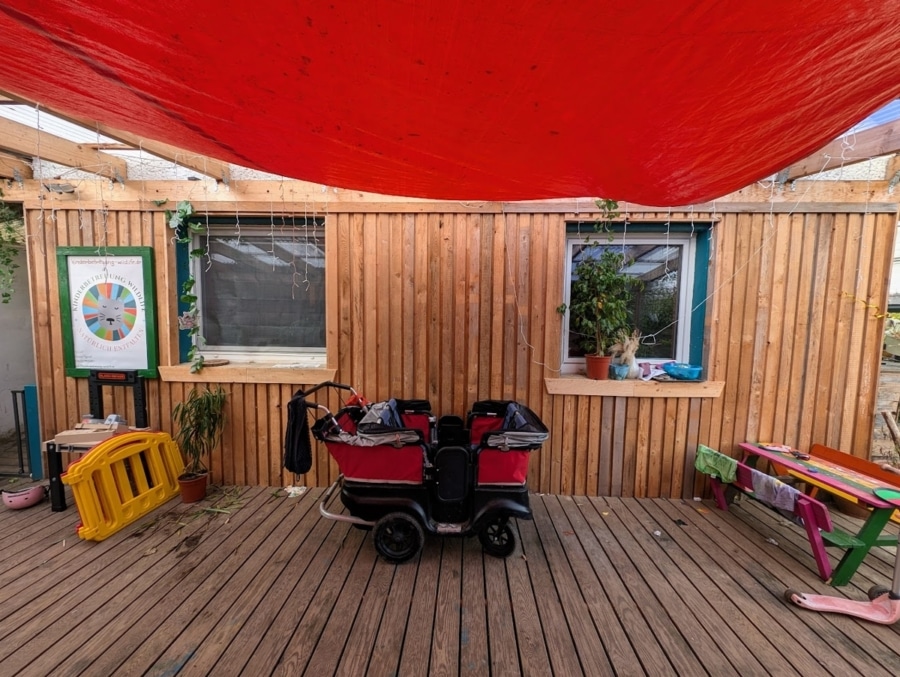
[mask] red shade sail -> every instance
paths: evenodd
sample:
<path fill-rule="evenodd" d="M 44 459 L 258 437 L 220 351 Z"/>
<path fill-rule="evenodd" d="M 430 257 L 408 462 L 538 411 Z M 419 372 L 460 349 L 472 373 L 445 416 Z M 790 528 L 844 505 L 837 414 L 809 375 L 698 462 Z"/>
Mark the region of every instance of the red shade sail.
<path fill-rule="evenodd" d="M 458 199 L 523 199 L 598 195 L 657 206 L 688 204 L 718 197 L 774 172 L 822 146 L 900 93 L 900 14 L 896 0 L 676 0 L 552 1 L 368 0 L 364 1 L 96 0 L 92 2 L 11 0 L 0 3 L 0 88 L 55 109 L 248 167 L 334 186 L 409 196 Z"/>

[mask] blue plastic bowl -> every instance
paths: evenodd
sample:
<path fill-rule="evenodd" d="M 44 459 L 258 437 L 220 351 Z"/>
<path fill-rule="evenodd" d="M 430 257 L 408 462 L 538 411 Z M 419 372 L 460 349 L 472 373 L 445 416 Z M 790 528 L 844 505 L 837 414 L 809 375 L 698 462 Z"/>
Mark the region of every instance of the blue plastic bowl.
<path fill-rule="evenodd" d="M 678 363 L 672 362 L 662 364 L 662 369 L 669 375 L 676 379 L 689 380 L 698 380 L 702 371 L 702 367 L 698 365 L 692 365 L 684 363 Z"/>

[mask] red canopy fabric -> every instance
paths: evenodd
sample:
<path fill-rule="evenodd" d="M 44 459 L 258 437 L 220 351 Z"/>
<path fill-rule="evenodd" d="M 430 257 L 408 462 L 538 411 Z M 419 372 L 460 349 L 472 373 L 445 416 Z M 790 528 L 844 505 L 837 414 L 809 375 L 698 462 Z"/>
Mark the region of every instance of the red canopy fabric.
<path fill-rule="evenodd" d="M 0 88 L 55 109 L 249 167 L 329 185 L 398 195 L 469 200 L 601 196 L 659 206 L 688 204 L 716 198 L 768 175 L 811 153 L 900 93 L 900 14 L 895 0 L 642 0 L 552 0 L 473 2 L 454 0 L 277 1 L 195 0 L 96 0 L 91 2 L 7 0 L 0 5 Z"/>

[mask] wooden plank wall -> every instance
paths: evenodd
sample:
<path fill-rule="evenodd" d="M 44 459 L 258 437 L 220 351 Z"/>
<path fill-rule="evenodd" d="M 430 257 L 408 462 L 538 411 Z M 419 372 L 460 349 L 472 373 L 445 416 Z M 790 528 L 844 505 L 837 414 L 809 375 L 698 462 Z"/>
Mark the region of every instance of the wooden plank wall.
<path fill-rule="evenodd" d="M 431 399 L 434 413 L 464 415 L 476 399 L 519 399 L 535 409 L 551 430 L 550 442 L 533 455 L 528 484 L 538 492 L 616 496 L 691 496 L 702 490 L 691 468 L 698 441 L 730 453 L 743 439 L 781 441 L 801 448 L 818 441 L 866 457 L 870 441 L 879 364 L 882 321 L 896 220 L 896 214 L 828 213 L 769 214 L 764 203 L 758 213 L 723 213 L 714 229 L 706 339 L 707 378 L 727 382 L 721 399 L 549 396 L 542 381 L 559 367 L 561 320 L 555 309 L 562 301 L 565 213 L 334 213 L 337 242 L 329 242 L 329 263 L 338 266 L 338 380 L 351 384 L 372 400 L 393 396 Z M 169 233 L 160 212 L 70 210 L 28 211 L 29 261 L 43 434 L 48 438 L 89 411 L 86 381 L 64 377 L 55 252 L 57 246 L 145 245 L 154 247 L 161 365 L 177 363 L 175 272 Z M 224 443 L 212 460 L 213 481 L 249 485 L 328 484 L 338 471 L 323 448 L 318 447 L 314 467 L 305 477 L 293 477 L 280 467 L 286 403 L 298 385 L 259 384 L 223 384 L 229 395 L 229 422 Z M 150 424 L 171 432 L 170 410 L 193 385 L 155 381 L 149 384 Z M 132 411 L 129 393 L 105 390 L 105 412 Z M 671 220 L 710 219 L 712 214 L 670 214 Z M 630 214 L 632 221 L 661 216 Z M 234 214 L 240 204 L 222 210 Z"/>

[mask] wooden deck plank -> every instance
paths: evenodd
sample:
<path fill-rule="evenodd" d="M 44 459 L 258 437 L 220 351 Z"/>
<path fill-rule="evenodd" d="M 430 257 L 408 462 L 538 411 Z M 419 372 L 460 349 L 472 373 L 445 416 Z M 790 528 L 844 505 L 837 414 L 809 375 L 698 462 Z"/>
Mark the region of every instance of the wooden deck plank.
<path fill-rule="evenodd" d="M 551 669 L 529 571 L 530 567 L 514 566 L 509 561 L 505 566 L 495 558 L 485 555 L 485 569 L 492 574 L 490 580 L 494 589 L 488 589 L 488 611 L 492 624 L 490 633 L 491 661 L 495 671 L 500 664 L 506 666 L 507 674 L 517 674 L 521 664 L 521 674 L 549 674 Z M 527 556 L 520 538 L 519 547 L 513 558 L 518 554 L 527 562 Z M 514 618 L 515 630 L 514 635 L 507 626 L 509 617 Z M 515 658 L 511 660 L 501 657 L 511 650 Z M 508 603 L 512 616 L 502 616 Z M 499 589 L 501 585 L 508 586 L 508 590 Z"/>
<path fill-rule="evenodd" d="M 390 565 L 376 557 L 370 534 L 321 518 L 315 506 L 322 490 L 312 490 L 300 499 L 277 498 L 269 488 L 240 488 L 245 500 L 234 501 L 229 514 L 204 510 L 218 500 L 213 495 L 193 507 L 173 501 L 139 522 L 96 544 L 74 537 L 75 509 L 53 514 L 48 505 L 3 515 L 9 551 L 0 555 L 0 670 L 1 674 L 290 675 L 565 675 L 840 674 L 891 675 L 900 673 L 900 629 L 839 615 L 809 612 L 782 600 L 785 587 L 860 600 L 869 584 L 889 582 L 895 548 L 875 548 L 851 584 L 836 590 L 819 580 L 802 530 L 750 501 L 722 513 L 706 502 L 663 499 L 588 499 L 583 497 L 531 496 L 535 519 L 513 524 L 521 544 L 506 561 L 484 555 L 476 538 L 428 537 L 422 555 L 403 565 Z M 853 529 L 855 519 L 835 514 L 835 522 Z"/>
<path fill-rule="evenodd" d="M 743 587 L 734 585 L 734 579 L 717 563 L 729 557 L 726 553 L 702 549 L 703 539 L 693 539 L 697 531 L 696 526 L 684 520 L 679 511 L 666 502 L 640 505 L 652 516 L 662 522 L 670 522 L 678 525 L 678 529 L 670 528 L 669 535 L 680 547 L 680 552 L 674 553 L 679 565 L 695 586 L 706 595 L 710 603 L 724 606 L 722 599 L 729 601 L 728 609 L 738 609 L 741 613 L 725 613 L 723 619 L 741 639 L 746 644 L 754 649 L 755 656 L 763 666 L 767 674 L 787 674 L 789 664 L 799 674 L 812 674 L 822 668 L 807 651 L 801 649 L 782 653 L 768 637 L 772 630 L 771 622 L 755 623 L 755 618 L 761 618 L 757 601 L 751 593 Z"/>
<path fill-rule="evenodd" d="M 0 553 L 0 561 L 6 559 L 8 555 L 16 551 L 14 550 L 7 551 L 7 547 L 15 544 L 11 537 L 16 536 L 28 536 L 29 538 L 16 539 L 22 547 L 29 544 L 30 536 L 49 524 L 56 526 L 57 522 L 66 519 L 67 515 L 40 508 L 46 507 L 47 503 L 38 504 L 34 509 L 13 510 L 5 508 L 0 512 L 0 536 L 6 545 Z M 17 484 L 9 490 L 18 489 L 21 485 Z M 22 488 L 26 487 L 23 483 Z"/>
<path fill-rule="evenodd" d="M 109 539 L 85 549 L 77 556 L 69 558 L 67 563 L 70 570 L 59 576 L 54 570 L 43 570 L 38 581 L 24 576 L 19 587 L 7 586 L 1 590 L 10 595 L 0 603 L 0 635 L 3 639 L 0 660 L 4 660 L 24 642 L 51 649 L 74 622 L 94 612 L 110 599 L 122 588 L 153 566 L 164 566 L 163 560 L 170 554 L 166 544 L 176 529 L 183 529 L 184 538 L 203 526 L 200 520 L 192 520 L 183 528 L 175 522 L 184 512 L 180 503 L 171 513 L 177 518 L 161 523 L 136 525 L 123 539 Z M 135 539 L 140 539 L 138 548 Z"/>
<path fill-rule="evenodd" d="M 290 612 L 294 605 L 290 604 L 283 608 L 277 624 L 272 626 L 245 669 L 249 674 L 300 674 L 329 617 L 331 608 L 335 602 L 352 568 L 360 549 L 362 537 L 357 529 L 346 532 L 338 528 L 328 535 L 337 549 L 327 566 L 321 569 L 322 576 L 310 591 L 302 590 L 300 594 L 302 600 L 309 600 L 307 604 L 298 605 L 303 615 L 296 615 L 295 623 Z M 286 629 L 276 635 L 271 630 L 277 626 Z M 273 636 L 278 642 L 266 642 Z M 341 535 L 340 542 L 335 542 Z"/>
<path fill-rule="evenodd" d="M 628 590 L 627 583 L 620 578 L 615 567 L 599 543 L 600 538 L 612 539 L 606 530 L 595 535 L 575 501 L 570 497 L 561 497 L 561 504 L 570 523 L 577 534 L 581 545 L 597 580 L 614 609 L 613 617 L 605 619 L 607 623 L 621 622 L 631 647 L 635 650 L 637 659 L 627 670 L 638 672 L 638 667 L 642 668 L 644 673 L 650 675 L 676 675 L 675 671 L 658 642 L 646 642 L 648 630 L 642 614 Z M 628 651 L 623 646 L 617 650 L 623 655 Z M 583 579 L 580 575 L 578 580 L 590 580 L 590 576 L 586 574 Z"/>
<path fill-rule="evenodd" d="M 387 598 L 381 624 L 378 629 L 375 644 L 366 674 L 375 677 L 385 677 L 397 674 L 400 660 L 401 650 L 408 626 L 408 617 L 413 592 L 418 573 L 419 558 L 415 558 L 406 566 L 396 567 Z M 338 670 L 344 677 L 353 677 L 362 673 L 347 670 Z"/>
<path fill-rule="evenodd" d="M 374 570 L 376 555 L 372 548 L 362 546 L 362 538 L 358 538 L 360 544 L 354 556 L 350 544 L 341 554 L 346 556 L 347 561 L 352 560 L 352 565 L 342 585 L 335 591 L 336 597 L 331 605 L 325 595 L 319 600 L 315 600 L 314 610 L 324 611 L 322 619 L 313 616 L 304 618 L 289 646 L 291 652 L 286 654 L 277 667 L 276 674 L 293 676 L 305 671 L 312 675 L 334 674 L 339 662 L 352 626 L 351 619 L 356 617 L 361 602 Z M 329 586 L 324 583 L 321 592 L 328 594 Z M 321 626 L 321 632 L 315 632 Z"/>
<path fill-rule="evenodd" d="M 237 629 L 259 601 L 262 586 L 269 583 L 282 572 L 290 554 L 300 547 L 318 513 L 314 508 L 315 501 L 307 495 L 296 502 L 283 496 L 276 499 L 272 515 L 275 525 L 241 567 L 227 580 L 219 584 L 242 592 L 237 596 L 217 594 L 210 589 L 199 588 L 194 596 L 199 598 L 173 612 L 165 624 L 173 627 L 162 633 L 155 633 L 152 641 L 146 641 L 123 663 L 118 667 L 118 671 L 130 674 L 164 675 L 183 665 L 191 664 L 199 646 L 220 647 L 220 651 L 226 649 L 230 631 Z M 245 541 L 240 550 L 232 553 L 232 559 L 241 556 L 251 545 Z M 220 567 L 214 578 L 223 578 L 225 573 Z M 226 636 L 212 636 L 222 628 Z M 295 520 L 299 513 L 303 515 L 299 525 Z M 264 529 L 255 530 L 254 535 Z"/>
<path fill-rule="evenodd" d="M 521 537 L 521 547 L 527 563 L 538 614 L 538 619 L 541 624 L 552 671 L 561 675 L 571 675 L 584 674 L 578 658 L 573 637 L 571 635 L 561 600 L 553 578 L 553 574 L 535 524 L 528 521 L 519 521 L 519 530 Z M 549 674 L 537 672 L 537 666 L 529 666 L 522 655 L 522 674 Z M 539 506 L 539 501 L 535 500 L 534 504 Z"/>
<path fill-rule="evenodd" d="M 419 569 L 411 601 L 406 632 L 401 651 L 399 674 L 422 675 L 428 674 L 438 581 L 441 559 L 441 543 L 438 539 L 426 538 L 426 543 L 419 562 Z"/>
<path fill-rule="evenodd" d="M 717 675 L 740 674 L 739 661 L 743 660 L 736 649 L 733 635 L 720 643 L 714 629 L 710 631 L 710 622 L 706 617 L 708 609 L 696 608 L 681 597 L 684 588 L 690 585 L 659 549 L 660 538 L 634 524 L 627 510 L 619 500 L 597 501 L 597 507 L 603 505 L 609 514 L 605 521 L 623 548 L 637 556 L 632 558 L 632 562 L 650 590 L 654 591 L 656 599 L 655 606 L 661 612 L 666 612 L 676 625 L 684 640 L 696 658 L 709 670 L 714 663 Z M 650 552 L 649 556 L 640 557 L 640 547 Z M 728 659 L 715 663 L 715 658 L 724 655 Z M 669 581 L 674 578 L 674 582 L 670 586 Z"/>
<path fill-rule="evenodd" d="M 706 671 L 691 649 L 690 645 L 677 629 L 681 619 L 676 622 L 666 614 L 657 613 L 659 605 L 652 585 L 643 578 L 629 556 L 627 550 L 610 532 L 608 520 L 611 513 L 603 502 L 595 503 L 584 497 L 577 501 L 587 522 L 596 534 L 604 532 L 604 538 L 598 539 L 614 570 L 618 571 L 636 606 L 643 612 L 648 631 L 638 641 L 638 646 L 651 642 L 659 644 L 674 667 L 677 674 L 706 675 Z"/>
<path fill-rule="evenodd" d="M 379 628 L 384 618 L 386 603 L 397 567 L 389 564 L 379 558 L 376 560 L 374 568 L 349 634 L 354 640 L 346 644 L 335 672 L 336 675 L 360 675 L 367 674 L 367 667 L 374 648 Z M 367 547 L 364 542 L 363 548 Z"/>
<path fill-rule="evenodd" d="M 723 513 L 708 506 L 705 514 L 682 508 L 685 519 L 701 527 L 706 533 L 727 544 L 731 558 L 721 558 L 720 566 L 729 568 L 732 575 L 763 607 L 771 621 L 778 622 L 782 626 L 775 631 L 773 623 L 767 631 L 769 638 L 789 651 L 815 646 L 815 650 L 810 652 L 823 668 L 835 674 L 881 674 L 871 659 L 860 654 L 854 642 L 840 640 L 833 632 L 831 615 L 810 613 L 784 602 L 781 596 L 786 588 L 798 588 L 819 594 L 833 594 L 834 590 L 819 580 L 812 570 L 807 571 L 788 556 L 788 562 L 778 558 L 779 550 L 770 544 L 766 548 L 764 536 L 729 513 Z M 841 617 L 835 617 L 839 623 L 850 619 Z M 738 569 L 731 568 L 731 562 L 738 564 Z M 800 572 L 805 573 L 800 584 Z M 856 661 L 855 665 L 847 659 Z"/>
<path fill-rule="evenodd" d="M 307 547 L 317 547 L 315 526 L 320 517 L 314 506 L 317 497 L 307 495 L 305 499 L 290 507 L 290 512 L 284 521 L 291 529 L 260 571 L 248 582 L 244 584 L 237 596 L 225 595 L 220 596 L 228 607 L 218 606 L 218 615 L 208 614 L 211 619 L 221 619 L 224 615 L 227 620 L 217 622 L 205 640 L 197 647 L 193 627 L 184 628 L 181 635 L 157 660 L 153 669 L 175 664 L 177 657 L 187 654 L 185 643 L 194 645 L 187 666 L 193 671 L 204 674 L 212 668 L 253 614 L 258 609 L 267 592 L 278 582 L 303 572 L 298 562 Z"/>
<path fill-rule="evenodd" d="M 544 496 L 543 502 L 557 529 L 562 534 L 561 545 L 571 567 L 573 577 L 581 591 L 598 635 L 603 644 L 610 663 L 617 672 L 626 672 L 641 664 L 617 615 L 617 610 L 610 601 L 600 583 L 601 579 L 592 567 L 589 559 L 581 545 L 579 531 L 575 524 L 583 525 L 583 520 L 573 523 L 565 512 L 558 496 Z M 571 504 L 570 500 L 563 501 Z"/>
<path fill-rule="evenodd" d="M 62 522 L 71 518 L 71 513 L 67 516 L 55 517 L 60 513 L 51 513 L 52 517 L 43 520 L 33 525 L 28 525 L 23 528 L 17 528 L 19 523 L 15 523 L 6 534 L 0 535 L 4 545 L 0 553 L 0 566 L 9 567 L 20 565 L 37 556 L 46 559 L 47 551 L 64 547 L 59 535 L 59 530 Z M 72 530 L 73 542 L 77 539 L 74 528 Z"/>
<path fill-rule="evenodd" d="M 290 632 L 320 582 L 348 529 L 346 525 L 319 520 L 312 529 L 305 548 L 298 549 L 284 569 L 289 574 L 281 576 L 272 581 L 265 595 L 259 604 L 232 639 L 224 653 L 211 656 L 202 649 L 192 658 L 198 668 L 206 665 L 206 661 L 212 661 L 213 666 L 209 673 L 219 675 L 239 675 L 244 673 L 247 663 L 253 659 L 258 666 L 274 666 L 287 639 L 285 635 Z"/>
<path fill-rule="evenodd" d="M 462 594 L 462 540 L 458 538 L 449 538 L 444 540 L 435 611 L 429 674 L 440 677 L 459 674 L 460 635 L 460 601 Z"/>
<path fill-rule="evenodd" d="M 576 649 L 583 673 L 590 675 L 615 674 L 603 644 L 598 629 L 594 624 L 590 611 L 584 597 L 584 592 L 573 573 L 561 541 L 576 538 L 574 532 L 562 525 L 562 535 L 556 530 L 561 526 L 552 522 L 545 502 L 555 503 L 554 497 L 545 497 L 545 500 L 535 500 L 532 504 L 535 523 L 540 533 L 548 563 L 553 573 L 553 577 Z"/>
<path fill-rule="evenodd" d="M 845 644 L 842 656 L 848 661 L 857 665 L 866 665 L 874 660 L 880 662 L 890 672 L 896 672 L 897 665 L 892 651 L 885 651 L 884 646 L 898 640 L 898 628 L 867 624 L 863 628 L 839 615 L 823 614 L 821 619 L 815 619 L 816 623 L 826 623 L 835 627 L 824 625 L 818 633 L 820 637 L 831 637 L 836 643 L 841 635 L 852 641 Z M 797 525 L 777 523 L 779 518 L 770 511 L 750 501 L 746 501 L 733 512 L 759 533 L 768 533 L 767 539 L 777 542 L 780 550 L 791 552 L 792 558 L 806 566 L 811 557 L 807 554 L 808 546 Z M 871 587 L 865 576 L 854 576 L 853 584 L 836 589 L 817 581 L 815 589 L 803 588 L 808 591 L 820 594 L 843 596 L 853 599 L 867 599 L 866 591 Z M 890 576 L 886 575 L 880 579 L 874 573 L 870 579 L 883 585 L 889 583 Z M 797 587 L 789 582 L 785 587 Z"/>
<path fill-rule="evenodd" d="M 728 614 L 720 614 L 715 603 L 702 594 L 697 585 L 697 579 L 688 576 L 678 560 L 678 547 L 669 534 L 673 527 L 664 525 L 640 509 L 634 499 L 623 499 L 615 513 L 665 575 L 666 580 L 681 598 L 686 608 L 690 610 L 709 635 L 709 644 L 702 646 L 700 637 L 695 635 L 693 642 L 694 649 L 708 666 L 715 665 L 719 657 L 727 658 L 729 664 L 741 675 L 763 673 L 763 669 L 751 646 L 744 643 L 741 635 L 728 624 Z"/>
<path fill-rule="evenodd" d="M 513 590 L 513 581 L 508 578 L 507 563 L 493 557 L 485 556 L 483 561 L 484 569 L 486 598 L 488 602 L 486 606 L 491 674 L 505 677 L 524 674 L 520 666 L 519 652 L 523 643 L 527 647 L 527 633 L 523 641 L 522 634 L 527 632 L 527 625 L 519 612 L 514 611 L 514 601 L 517 597 Z M 534 604 L 533 596 L 525 594 L 524 598 Z M 536 620 L 536 613 L 531 617 Z"/>
<path fill-rule="evenodd" d="M 17 670 L 28 668 L 50 671 L 61 661 L 70 657 L 73 650 L 81 642 L 87 642 L 96 632 L 114 619 L 122 608 L 134 599 L 138 599 L 160 578 L 181 562 L 189 547 L 194 547 L 204 531 L 213 534 L 220 528 L 220 521 L 190 520 L 186 526 L 169 532 L 169 538 L 156 545 L 150 540 L 148 549 L 137 548 L 130 533 L 127 541 L 113 537 L 97 544 L 79 542 L 74 549 L 89 551 L 105 544 L 125 545 L 141 552 L 143 556 L 122 571 L 115 570 L 114 565 L 118 552 L 111 550 L 87 568 L 99 573 L 107 568 L 114 577 L 104 584 L 105 576 L 92 577 L 84 581 L 67 596 L 55 599 L 50 607 L 30 621 L 40 628 L 37 633 L 10 655 L 4 658 L 4 665 Z M 166 527 L 181 526 L 181 515 L 175 514 L 175 523 L 167 523 Z M 66 578 L 64 569 L 57 580 L 62 584 Z M 78 572 L 82 568 L 78 562 L 69 572 Z M 164 554 L 162 559 L 154 556 L 160 553 Z"/>
<path fill-rule="evenodd" d="M 187 646 L 161 665 L 156 666 L 156 673 L 166 673 L 183 664 L 198 644 L 202 643 L 211 628 L 218 613 L 210 604 L 221 606 L 227 603 L 227 597 L 219 594 L 223 587 L 232 581 L 236 589 L 242 589 L 259 570 L 278 540 L 287 535 L 280 529 L 286 512 L 283 498 L 273 498 L 270 492 L 259 492 L 269 496 L 257 512 L 260 516 L 250 535 L 222 561 L 196 587 L 186 579 L 150 611 L 145 611 L 141 617 L 140 625 L 160 620 L 159 630 L 141 644 L 139 632 L 129 638 L 128 632 L 106 651 L 103 659 L 98 662 L 97 669 L 110 673 L 143 674 L 157 663 L 157 659 L 178 638 L 181 628 L 189 626 L 193 629 Z M 276 507 L 266 503 L 283 503 Z"/>
<path fill-rule="evenodd" d="M 488 601 L 485 593 L 484 556 L 480 543 L 475 539 L 464 539 L 463 544 L 463 580 L 461 596 L 460 639 L 460 673 L 472 677 L 481 677 L 490 674 L 490 658 L 488 648 L 488 641 L 486 611 Z"/>
<path fill-rule="evenodd" d="M 170 568 L 148 570 L 146 575 L 120 591 L 106 604 L 74 627 L 70 627 L 56 647 L 65 654 L 63 660 L 55 665 L 46 653 L 34 658 L 29 667 L 57 671 L 62 674 L 83 670 L 96 661 L 103 664 L 97 674 L 112 674 L 116 666 L 128 657 L 137 638 L 153 634 L 167 621 L 170 609 L 177 605 L 204 581 L 212 580 L 231 549 L 239 547 L 242 542 L 228 539 L 229 534 L 244 523 L 259 524 L 269 514 L 261 509 L 268 495 L 258 491 L 226 522 L 209 522 L 214 528 L 196 532 L 179 540 L 171 555 L 179 562 Z"/>

